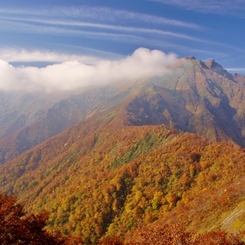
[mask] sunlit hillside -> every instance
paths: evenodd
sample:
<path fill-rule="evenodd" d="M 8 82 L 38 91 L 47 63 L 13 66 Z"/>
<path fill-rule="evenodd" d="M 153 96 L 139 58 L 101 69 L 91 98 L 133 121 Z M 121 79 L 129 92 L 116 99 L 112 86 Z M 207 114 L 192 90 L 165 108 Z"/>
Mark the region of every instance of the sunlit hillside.
<path fill-rule="evenodd" d="M 161 77 L 156 77 L 110 85 L 102 88 L 95 88 L 73 95 L 56 103 L 50 111 L 56 112 L 49 117 L 44 118 L 54 125 L 61 125 L 64 117 L 70 120 L 77 116 L 73 126 L 66 125 L 55 135 L 47 137 L 40 143 L 21 152 L 15 151 L 11 144 L 18 144 L 17 139 L 23 143 L 23 139 L 29 140 L 39 136 L 40 131 L 37 122 L 10 136 L 16 135 L 13 141 L 6 138 L 2 140 L 3 148 L 13 157 L 0 166 L 0 191 L 12 195 L 17 195 L 28 211 L 39 212 L 46 210 L 50 213 L 47 229 L 53 233 L 60 232 L 64 235 L 81 237 L 88 244 L 94 244 L 102 237 L 114 235 L 131 239 L 132 234 L 137 234 L 136 228 L 160 226 L 178 224 L 195 233 L 201 233 L 223 229 L 229 233 L 245 230 L 243 221 L 245 201 L 244 176 L 245 172 L 244 135 L 244 122 L 241 117 L 243 108 L 244 78 L 240 76 L 233 76 L 213 61 L 204 63 L 193 58 L 179 60 L 170 72 Z M 46 132 L 45 124 L 40 128 Z"/>

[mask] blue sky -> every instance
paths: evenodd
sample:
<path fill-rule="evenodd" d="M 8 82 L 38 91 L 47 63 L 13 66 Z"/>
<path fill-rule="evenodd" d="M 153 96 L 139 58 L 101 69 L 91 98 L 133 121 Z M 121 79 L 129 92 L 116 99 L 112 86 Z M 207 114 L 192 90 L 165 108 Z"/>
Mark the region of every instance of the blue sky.
<path fill-rule="evenodd" d="M 0 0 L 0 59 L 14 65 L 22 64 L 26 66 L 36 64 L 40 67 L 43 64 L 48 64 L 78 60 L 87 64 L 95 62 L 100 59 L 113 60 L 122 59 L 130 55 L 136 50 L 141 47 L 151 50 L 159 50 L 167 54 L 174 53 L 177 57 L 194 56 L 198 59 L 205 61 L 210 59 L 214 59 L 231 72 L 245 74 L 245 1 L 241 0 L 138 0 L 68 0 L 44 0 L 40 1 L 30 0 Z"/>

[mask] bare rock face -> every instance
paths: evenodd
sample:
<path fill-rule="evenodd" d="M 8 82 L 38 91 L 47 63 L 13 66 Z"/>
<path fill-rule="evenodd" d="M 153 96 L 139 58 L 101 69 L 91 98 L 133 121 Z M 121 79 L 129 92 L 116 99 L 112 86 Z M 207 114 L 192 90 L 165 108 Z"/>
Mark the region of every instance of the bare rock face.
<path fill-rule="evenodd" d="M 245 104 L 243 98 L 245 90 L 244 91 L 245 79 L 238 75 L 234 76 L 230 74 L 220 65 L 213 60 L 211 60 L 205 63 L 197 60 L 193 57 L 188 57 L 177 62 L 179 64 L 173 68 L 172 72 L 160 78 L 154 80 L 142 89 L 134 99 L 127 105 L 127 122 L 131 125 L 139 125 L 162 124 L 174 127 L 181 130 L 199 134 L 206 137 L 211 141 L 232 141 L 244 146 L 245 141 L 243 113 Z"/>

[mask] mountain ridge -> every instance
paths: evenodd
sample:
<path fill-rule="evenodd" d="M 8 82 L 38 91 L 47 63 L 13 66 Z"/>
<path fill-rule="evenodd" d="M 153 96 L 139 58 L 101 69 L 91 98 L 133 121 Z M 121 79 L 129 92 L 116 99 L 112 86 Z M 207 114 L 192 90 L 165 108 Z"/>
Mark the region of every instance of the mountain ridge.
<path fill-rule="evenodd" d="M 134 124 L 139 125 L 148 124 L 164 124 L 182 130 L 206 136 L 212 141 L 219 140 L 233 141 L 243 146 L 245 145 L 245 126 L 242 118 L 245 105 L 243 101 L 245 80 L 243 76 L 229 74 L 224 68 L 213 60 L 203 62 L 193 57 L 186 57 L 178 60 L 169 71 L 160 77 L 153 77 L 131 82 L 123 81 L 98 88 L 92 88 L 74 92 L 62 93 L 53 96 L 42 94 L 36 95 L 26 94 L 18 95 L 16 101 L 16 93 L 11 97 L 2 93 L 5 103 L 1 105 L 6 109 L 1 111 L 2 116 L 0 132 L 2 139 L 0 137 L 1 158 L 3 163 L 54 135 L 98 112 L 109 110 L 120 104 L 124 106 L 127 115 L 124 121 L 127 125 Z M 14 142 L 18 142 L 27 141 L 23 144 L 19 143 L 15 146 Z M 10 147 L 17 149 L 11 153 Z M 15 97 L 16 102 L 13 103 Z"/>
<path fill-rule="evenodd" d="M 245 105 L 243 101 L 245 90 L 245 80 L 242 76 L 232 75 L 232 79 L 215 69 L 221 70 L 220 66 L 210 62 L 211 69 L 203 62 L 190 57 L 178 60 L 171 70 L 160 77 L 151 77 L 140 80 L 108 85 L 104 87 L 89 89 L 66 97 L 51 105 L 43 118 L 13 134 L 0 140 L 0 149 L 11 155 L 0 167 L 0 190 L 11 195 L 17 195 L 30 212 L 50 211 L 50 217 L 47 229 L 53 232 L 61 232 L 66 235 L 79 235 L 89 244 L 94 244 L 102 236 L 115 234 L 124 235 L 140 224 L 147 225 L 156 222 L 173 223 L 180 221 L 187 227 L 195 228 L 197 232 L 223 228 L 231 232 L 245 229 L 237 227 L 244 212 L 236 214 L 237 210 L 243 210 L 244 196 L 245 152 L 243 148 L 245 130 L 243 116 Z M 50 128 L 39 125 L 50 119 L 50 125 L 54 128 L 60 123 L 66 123 L 68 119 L 74 122 L 64 126 L 53 135 L 49 134 L 44 140 L 19 152 L 18 147 L 29 141 L 35 141 L 38 131 L 43 133 Z M 16 143 L 17 151 L 12 153 L 8 151 L 8 147 L 13 150 L 13 143 Z M 8 137 L 13 137 L 11 144 Z"/>

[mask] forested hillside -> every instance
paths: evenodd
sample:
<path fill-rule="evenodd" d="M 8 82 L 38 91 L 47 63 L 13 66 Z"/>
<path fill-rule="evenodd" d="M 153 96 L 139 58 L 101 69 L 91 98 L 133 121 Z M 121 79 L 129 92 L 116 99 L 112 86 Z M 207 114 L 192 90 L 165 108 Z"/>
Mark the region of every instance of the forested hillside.
<path fill-rule="evenodd" d="M 162 76 L 145 77 L 144 79 L 133 80 L 123 80 L 102 86 L 86 88 L 67 92 L 52 92 L 48 93 L 42 92 L 0 92 L 1 103 L 0 120 L 0 163 L 4 163 L 53 136 L 60 133 L 76 123 L 85 121 L 92 116 L 107 112 L 116 108 L 124 112 L 123 121 L 125 125 L 154 125 L 163 124 L 184 131 L 198 134 L 208 138 L 210 142 L 221 141 L 235 142 L 240 145 L 244 146 L 245 128 L 243 117 L 245 108 L 244 95 L 245 77 L 237 74 L 230 74 L 214 61 L 202 62 L 192 57 L 177 60 L 170 70 Z"/>
<path fill-rule="evenodd" d="M 94 242 L 104 234 L 123 234 L 139 224 L 147 224 L 159 219 L 164 219 L 175 222 L 180 220 L 185 224 L 199 231 L 221 226 L 226 217 L 236 208 L 238 204 L 242 205 L 245 188 L 235 188 L 236 185 L 243 187 L 244 163 L 245 157 L 243 149 L 235 144 L 229 143 L 215 143 L 211 144 L 206 140 L 189 133 L 179 133 L 164 126 L 124 126 L 117 121 L 117 117 L 107 114 L 108 118 L 93 120 L 80 124 L 53 138 L 16 159 L 1 167 L 1 190 L 13 195 L 17 194 L 30 210 L 39 212 L 45 210 L 50 211 L 49 230 L 54 231 L 60 231 L 64 234 L 79 235 L 89 243 Z"/>
<path fill-rule="evenodd" d="M 245 231 L 243 220 L 245 203 L 244 173 L 245 175 L 244 128 L 243 111 L 244 77 L 230 74 L 214 61 L 204 63 L 193 58 L 179 60 L 172 68 L 172 71 L 163 76 L 136 81 L 130 81 L 101 88 L 95 88 L 73 96 L 56 104 L 51 111 L 55 112 L 52 117 L 45 118 L 54 126 L 63 123 L 62 115 L 72 121 L 74 115 L 81 117 L 72 127 L 64 126 L 65 130 L 55 135 L 46 137 L 43 141 L 30 149 L 26 147 L 24 151 L 11 153 L 12 147 L 6 142 L 12 142 L 20 146 L 25 145 L 25 139 L 29 140 L 38 137 L 39 127 L 34 124 L 23 129 L 27 134 L 20 135 L 12 141 L 2 141 L 3 145 L 1 149 L 16 157 L 11 160 L 7 160 L 0 167 L 0 191 L 12 195 L 17 195 L 28 211 L 41 213 L 44 209 L 50 213 L 47 229 L 53 233 L 60 232 L 64 235 L 81 237 L 88 244 L 94 244 L 102 237 L 109 235 L 130 237 L 135 228 L 150 225 L 180 224 L 186 228 L 198 233 L 222 229 L 230 232 Z M 77 106 L 73 111 L 74 101 Z"/>

